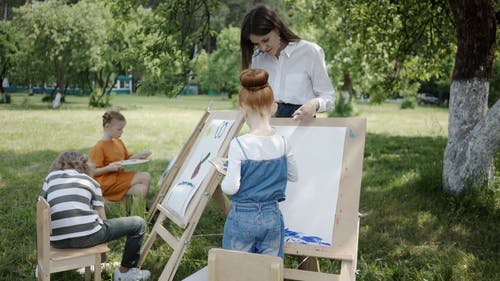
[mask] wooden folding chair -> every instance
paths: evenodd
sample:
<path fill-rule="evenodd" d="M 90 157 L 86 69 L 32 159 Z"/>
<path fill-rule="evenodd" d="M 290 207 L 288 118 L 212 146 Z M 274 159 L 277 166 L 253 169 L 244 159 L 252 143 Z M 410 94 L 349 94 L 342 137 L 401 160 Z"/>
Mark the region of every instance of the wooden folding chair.
<path fill-rule="evenodd" d="M 101 281 L 101 254 L 110 251 L 106 244 L 101 244 L 90 248 L 72 249 L 58 249 L 50 246 L 51 222 L 50 207 L 47 201 L 40 197 L 37 206 L 37 255 L 38 259 L 37 264 L 37 273 L 39 281 L 50 281 L 50 274 L 53 273 L 85 267 L 85 280 L 89 281 L 91 276 L 91 270 L 90 266 L 94 265 L 94 281 Z"/>
<path fill-rule="evenodd" d="M 208 262 L 208 267 L 209 281 L 232 281 L 236 280 L 241 281 L 283 281 L 283 261 L 281 257 L 242 252 L 222 249 L 218 248 L 214 248 L 209 251 Z"/>

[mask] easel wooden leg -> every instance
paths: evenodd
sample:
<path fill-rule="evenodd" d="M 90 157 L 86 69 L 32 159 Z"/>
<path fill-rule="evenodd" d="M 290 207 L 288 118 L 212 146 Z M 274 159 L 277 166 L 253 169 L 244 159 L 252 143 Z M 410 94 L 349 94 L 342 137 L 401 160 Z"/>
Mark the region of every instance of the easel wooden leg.
<path fill-rule="evenodd" d="M 216 188 L 212 196 L 212 197 L 220 208 L 224 211 L 225 215 L 227 216 L 230 210 L 230 202 L 228 198 L 224 194 L 222 191 L 220 184 L 216 187 Z"/>
<path fill-rule="evenodd" d="M 354 245 L 355 245 L 354 255 L 352 261 L 343 261 L 341 265 L 340 277 L 339 281 L 356 281 L 357 262 L 359 231 L 359 225 L 360 221 L 358 215 L 357 228 L 356 226 L 355 237 L 355 241 Z"/>
<path fill-rule="evenodd" d="M 302 270 L 312 271 L 319 272 L 320 270 L 319 264 L 319 260 L 315 257 L 299 256 L 297 258 L 299 263 L 299 267 L 298 268 Z"/>
<path fill-rule="evenodd" d="M 147 239 L 143 245 L 141 249 L 141 253 L 140 258 L 138 263 L 139 267 L 142 266 L 143 263 L 147 254 L 151 248 L 157 237 L 158 230 L 157 228 L 162 225 L 163 221 L 166 219 L 166 215 L 160 214 L 157 220 L 157 222 L 154 226 L 150 233 L 150 234 Z"/>
<path fill-rule="evenodd" d="M 184 253 L 193 234 L 196 227 L 196 224 L 192 225 L 189 225 L 178 242 L 177 246 L 174 246 L 173 251 L 171 255 L 158 280 L 159 281 L 171 281 L 174 277 L 177 269 L 182 259 Z"/>
<path fill-rule="evenodd" d="M 212 197 L 217 187 L 216 185 L 221 179 L 222 175 L 215 175 L 207 184 L 206 189 L 188 223 L 184 226 L 176 223 L 180 227 L 185 227 L 182 235 L 180 239 L 178 239 L 162 226 L 164 222 L 167 218 L 171 219 L 173 218 L 166 215 L 167 210 L 158 205 L 157 208 L 160 214 L 155 223 L 150 235 L 144 244 L 141 250 L 141 256 L 139 262 L 141 266 L 152 245 L 158 236 L 162 238 L 173 250 L 171 255 L 158 280 L 159 281 L 169 281 L 173 280 L 176 271 L 182 259 L 184 253 L 207 204 Z"/>
<path fill-rule="evenodd" d="M 86 266 L 85 269 L 85 281 L 90 281 L 91 279 L 91 270 L 90 266 Z"/>
<path fill-rule="evenodd" d="M 341 267 L 340 276 L 339 281 L 354 281 L 356 278 L 355 271 L 356 273 L 356 262 L 352 261 L 351 262 L 345 261 L 343 261 Z"/>

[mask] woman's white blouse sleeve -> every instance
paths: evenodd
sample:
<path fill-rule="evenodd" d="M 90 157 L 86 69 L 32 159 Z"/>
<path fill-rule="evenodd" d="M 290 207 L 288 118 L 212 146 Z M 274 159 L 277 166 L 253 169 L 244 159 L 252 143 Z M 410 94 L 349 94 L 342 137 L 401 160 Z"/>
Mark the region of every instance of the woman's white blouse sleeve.
<path fill-rule="evenodd" d="M 331 81 L 328 75 L 324 52 L 322 48 L 316 45 L 316 50 L 315 48 L 312 56 L 311 54 L 311 59 L 313 64 L 311 76 L 311 79 L 313 91 L 318 98 L 319 103 L 319 107 L 318 112 L 322 112 L 331 110 L 335 103 L 335 90 Z"/>

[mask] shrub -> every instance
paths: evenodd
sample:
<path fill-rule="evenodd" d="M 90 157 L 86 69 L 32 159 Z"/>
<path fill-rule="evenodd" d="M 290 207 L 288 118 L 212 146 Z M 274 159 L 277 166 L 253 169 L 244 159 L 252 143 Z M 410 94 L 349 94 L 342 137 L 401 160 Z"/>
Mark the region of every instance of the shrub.
<path fill-rule="evenodd" d="M 10 95 L 6 93 L 2 93 L 1 95 L 0 93 L 0 105 L 1 103 L 5 103 L 7 104 L 11 103 L 11 99 Z"/>
<path fill-rule="evenodd" d="M 337 96 L 339 96 L 338 100 L 335 105 L 334 110 L 333 110 L 328 113 L 328 117 L 345 117 L 352 116 L 353 114 L 353 108 L 351 100 L 351 95 L 348 96 L 350 97 L 346 100 L 343 94 L 341 93 Z"/>
<path fill-rule="evenodd" d="M 403 109 L 414 109 L 415 107 L 415 101 L 413 99 L 405 98 L 402 102 L 400 108 Z"/>

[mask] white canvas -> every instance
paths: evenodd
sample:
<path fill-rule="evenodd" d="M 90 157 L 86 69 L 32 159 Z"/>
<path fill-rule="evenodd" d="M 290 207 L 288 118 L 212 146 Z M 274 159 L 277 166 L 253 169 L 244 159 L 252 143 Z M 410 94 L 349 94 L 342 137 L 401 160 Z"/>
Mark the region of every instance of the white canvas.
<path fill-rule="evenodd" d="M 199 141 L 186 161 L 183 171 L 177 178 L 175 184 L 171 187 L 162 203 L 163 206 L 173 211 L 183 218 L 184 215 L 191 199 L 200 185 L 207 176 L 211 166 L 209 159 L 217 156 L 219 150 L 235 120 L 222 120 L 214 119 L 207 125 L 205 130 Z"/>
<path fill-rule="evenodd" d="M 346 127 L 280 126 L 275 126 L 277 133 L 286 137 L 294 152 L 298 167 L 299 182 L 288 182 L 286 193 L 286 200 L 279 205 L 284 217 L 286 233 L 285 241 L 298 243 L 331 246 L 338 195 L 346 131 Z"/>

